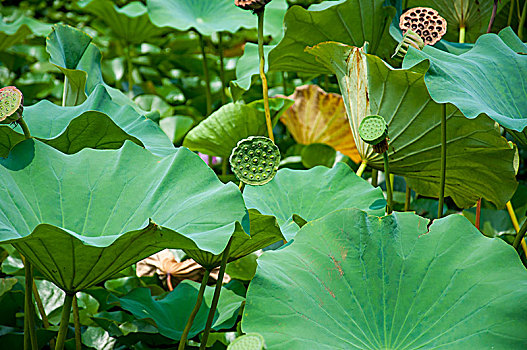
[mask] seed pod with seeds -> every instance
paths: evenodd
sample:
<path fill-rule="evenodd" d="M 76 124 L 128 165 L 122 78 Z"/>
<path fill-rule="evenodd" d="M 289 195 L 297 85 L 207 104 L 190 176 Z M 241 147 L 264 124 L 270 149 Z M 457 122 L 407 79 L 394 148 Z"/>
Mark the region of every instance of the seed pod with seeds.
<path fill-rule="evenodd" d="M 269 138 L 261 136 L 252 136 L 239 142 L 233 150 L 229 159 L 232 170 L 237 177 L 243 182 L 250 185 L 263 185 L 270 181 L 277 172 L 280 159 L 280 152 L 278 148 Z"/>
<path fill-rule="evenodd" d="M 407 52 L 409 47 L 411 46 L 421 51 L 425 45 L 423 39 L 416 33 L 410 29 L 404 34 L 403 38 L 396 48 L 395 53 L 391 57 L 397 56 L 403 58 Z"/>
<path fill-rule="evenodd" d="M 260 10 L 264 8 L 266 4 L 270 2 L 272 0 L 235 0 L 235 5 L 245 10 L 259 11 Z"/>
<path fill-rule="evenodd" d="M 386 122 L 383 117 L 376 115 L 364 117 L 359 126 L 359 134 L 362 140 L 367 143 L 373 146 L 374 151 L 377 153 L 384 153 L 388 148 L 387 138 L 388 132 L 387 126 Z"/>
<path fill-rule="evenodd" d="M 22 116 L 23 110 L 23 96 L 20 90 L 13 86 L 9 86 L 0 89 L 0 124 L 9 124 L 13 122 L 17 122 Z"/>
<path fill-rule="evenodd" d="M 440 40 L 447 30 L 447 21 L 439 15 L 437 11 L 431 8 L 423 7 L 417 7 L 410 9 L 401 15 L 399 25 L 404 35 L 409 30 L 411 30 L 419 35 L 423 40 L 426 45 L 433 45 Z"/>

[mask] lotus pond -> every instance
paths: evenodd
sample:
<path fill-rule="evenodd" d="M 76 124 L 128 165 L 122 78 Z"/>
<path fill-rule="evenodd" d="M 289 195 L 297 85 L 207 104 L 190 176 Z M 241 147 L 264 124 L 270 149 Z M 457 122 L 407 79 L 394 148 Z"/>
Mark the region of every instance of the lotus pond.
<path fill-rule="evenodd" d="M 527 114 L 527 0 L 82 0 L 78 1 L 2 0 L 0 10 L 0 349 L 110 350 L 207 349 L 251 350 L 272 349 L 399 349 L 527 349 Z"/>

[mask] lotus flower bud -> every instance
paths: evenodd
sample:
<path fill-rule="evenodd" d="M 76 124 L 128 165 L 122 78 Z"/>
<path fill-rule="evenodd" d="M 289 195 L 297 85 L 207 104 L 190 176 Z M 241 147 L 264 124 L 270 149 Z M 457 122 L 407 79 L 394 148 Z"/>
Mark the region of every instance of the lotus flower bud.
<path fill-rule="evenodd" d="M 22 116 L 23 110 L 23 96 L 20 90 L 13 86 L 9 86 L 0 89 L 0 124 L 9 124 L 13 122 L 17 122 Z"/>
<path fill-rule="evenodd" d="M 235 5 L 245 10 L 259 11 L 260 10 L 264 8 L 266 4 L 270 2 L 272 0 L 235 0 Z"/>

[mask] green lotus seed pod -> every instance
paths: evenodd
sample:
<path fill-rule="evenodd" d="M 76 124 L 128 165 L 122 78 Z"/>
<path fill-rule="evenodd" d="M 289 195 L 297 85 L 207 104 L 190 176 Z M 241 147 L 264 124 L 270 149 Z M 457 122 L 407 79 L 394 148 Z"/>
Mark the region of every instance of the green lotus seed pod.
<path fill-rule="evenodd" d="M 381 142 L 386 139 L 387 135 L 387 125 L 383 117 L 375 115 L 365 117 L 361 122 L 359 126 L 359 134 L 362 140 L 367 143 L 371 145 L 375 145 Z"/>
<path fill-rule="evenodd" d="M 261 350 L 265 348 L 265 344 L 263 336 L 257 333 L 249 333 L 237 338 L 228 346 L 227 350 Z"/>
<path fill-rule="evenodd" d="M 268 182 L 273 178 L 277 171 L 280 160 L 280 152 L 277 146 L 271 140 L 266 137 L 260 136 L 253 136 L 246 139 L 239 141 L 236 148 L 234 148 L 229 159 L 232 170 L 237 177 L 243 182 L 250 185 L 262 185 Z M 264 159 L 268 157 L 275 160 L 274 162 L 269 162 Z M 250 171 L 240 171 L 239 166 Z M 266 173 L 264 177 L 262 173 Z M 242 154 L 240 156 L 240 150 Z"/>
<path fill-rule="evenodd" d="M 18 121 L 22 117 L 23 107 L 23 96 L 20 90 L 13 86 L 9 86 L 0 89 L 0 124 L 9 124 Z"/>

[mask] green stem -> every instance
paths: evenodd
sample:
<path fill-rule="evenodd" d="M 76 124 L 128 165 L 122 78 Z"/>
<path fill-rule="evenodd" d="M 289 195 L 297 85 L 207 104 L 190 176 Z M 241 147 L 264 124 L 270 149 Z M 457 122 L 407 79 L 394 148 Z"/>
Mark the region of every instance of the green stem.
<path fill-rule="evenodd" d="M 507 26 L 510 26 L 512 22 L 512 19 L 514 11 L 515 5 L 515 1 L 513 0 L 511 0 L 510 3 L 509 13 L 507 22 Z"/>
<path fill-rule="evenodd" d="M 207 111 L 207 116 L 211 114 L 212 112 L 212 99 L 210 85 L 210 80 L 206 54 L 205 50 L 205 46 L 204 39 L 201 33 L 197 32 L 196 33 L 198 34 L 201 52 L 202 58 L 202 62 L 204 74 L 205 82 L 206 105 Z"/>
<path fill-rule="evenodd" d="M 210 273 L 210 270 L 206 269 L 204 274 L 200 288 L 198 293 L 196 302 L 187 322 L 180 341 L 178 348 L 178 350 L 184 350 L 186 346 L 187 338 L 192 326 L 194 320 L 199 310 L 203 300 L 203 296 L 206 288 Z"/>
<path fill-rule="evenodd" d="M 76 350 L 82 350 L 81 333 L 79 312 L 78 303 L 76 295 L 75 296 L 72 303 L 73 309 L 73 317 L 74 321 L 75 337 Z"/>
<path fill-rule="evenodd" d="M 371 183 L 373 187 L 377 187 L 378 185 L 378 170 L 373 168 L 372 171 L 372 179 Z"/>
<path fill-rule="evenodd" d="M 70 314 L 74 297 L 74 294 L 66 293 L 64 300 L 59 330 L 58 332 L 55 350 L 61 350 L 64 348 L 64 344 L 66 339 L 69 324 Z"/>
<path fill-rule="evenodd" d="M 522 11 L 519 23 L 518 30 L 518 36 L 523 42 L 523 32 L 526 19 L 527 15 L 527 1 L 525 1 Z"/>
<path fill-rule="evenodd" d="M 47 329 L 50 327 L 49 321 L 47 316 L 41 299 L 35 282 L 33 279 L 33 285 L 32 287 L 33 291 L 33 295 L 35 299 L 36 304 L 43 323 L 44 328 Z M 54 338 L 53 340 L 52 338 L 49 342 L 50 349 L 53 349 L 55 346 Z"/>
<path fill-rule="evenodd" d="M 244 182 L 240 180 L 239 184 L 239 188 L 242 193 L 243 193 L 243 190 L 245 186 Z"/>
<path fill-rule="evenodd" d="M 488 33 L 490 33 L 492 29 L 492 26 L 494 22 L 497 10 L 498 0 L 495 0 L 493 6 L 492 12 L 488 27 L 487 32 Z"/>
<path fill-rule="evenodd" d="M 362 161 L 356 173 L 357 176 L 361 177 L 363 173 L 367 166 L 367 161 Z"/>
<path fill-rule="evenodd" d="M 271 119 L 270 112 L 268 97 L 268 88 L 267 79 L 265 73 L 265 65 L 264 44 L 263 46 L 264 39 L 264 35 L 263 31 L 264 25 L 264 19 L 265 7 L 257 12 L 258 20 L 258 39 L 259 61 L 259 70 L 260 76 L 262 83 L 262 88 L 266 121 L 267 129 L 269 138 L 274 142 L 273 128 Z"/>
<path fill-rule="evenodd" d="M 459 43 L 464 43 L 465 41 L 465 29 L 466 29 L 464 25 L 461 25 L 459 29 Z"/>
<path fill-rule="evenodd" d="M 387 151 L 386 150 L 383 154 L 384 167 L 385 177 L 385 181 L 387 193 L 387 202 L 388 204 L 386 210 L 387 214 L 390 214 L 392 211 L 392 199 L 393 197 L 392 192 L 392 188 L 390 178 L 389 162 L 388 157 Z"/>
<path fill-rule="evenodd" d="M 327 92 L 329 92 L 329 75 L 325 74 L 324 77 L 324 90 Z"/>
<path fill-rule="evenodd" d="M 200 350 L 204 350 L 206 347 L 207 341 L 210 333 L 216 310 L 219 299 L 222 286 L 223 282 L 223 279 L 229 255 L 232 239 L 231 238 L 223 252 L 222 259 L 216 285 L 207 320 L 206 324 L 201 341 Z"/>
<path fill-rule="evenodd" d="M 517 234 L 513 243 L 513 246 L 517 251 L 519 247 L 522 240 L 525 236 L 527 229 L 527 219 L 523 224 L 520 230 Z"/>
<path fill-rule="evenodd" d="M 24 315 L 25 329 L 27 326 L 27 331 L 24 335 L 24 349 L 28 349 L 30 348 L 34 350 L 38 349 L 38 345 L 35 326 L 35 321 L 34 317 L 35 313 L 33 301 L 33 296 L 32 292 L 33 288 L 33 269 L 31 263 L 26 259 L 24 259 L 25 271 L 25 300 Z"/>
<path fill-rule="evenodd" d="M 282 76 L 282 80 L 283 94 L 286 95 L 287 95 L 287 86 L 286 73 L 283 71 L 281 72 Z"/>
<path fill-rule="evenodd" d="M 27 124 L 22 117 L 18 121 L 18 123 L 21 127 L 23 131 L 26 140 L 27 139 L 32 138 Z"/>
<path fill-rule="evenodd" d="M 406 184 L 406 189 L 405 202 L 404 211 L 408 211 L 410 210 L 411 194 L 411 190 L 408 184 Z"/>
<path fill-rule="evenodd" d="M 221 94 L 222 104 L 226 104 L 227 103 L 227 99 L 225 91 L 226 91 L 226 84 L 224 66 L 224 53 L 222 36 L 222 32 L 218 32 L 219 43 L 218 45 L 219 57 L 220 79 L 222 83 L 222 92 Z"/>
<path fill-rule="evenodd" d="M 438 209 L 438 213 L 437 218 L 441 218 L 443 214 L 443 208 L 444 198 L 446 179 L 446 168 L 447 146 L 447 127 L 446 129 L 447 119 L 446 104 L 443 104 L 442 107 L 441 132 L 441 153 L 440 176 L 439 199 Z"/>
<path fill-rule="evenodd" d="M 128 87 L 129 97 L 132 98 L 134 97 L 133 90 L 133 66 L 131 58 L 131 49 L 129 44 L 128 43 L 126 50 L 127 71 Z"/>
<path fill-rule="evenodd" d="M 66 75 L 64 78 L 63 94 L 62 99 L 62 107 L 65 107 L 67 104 L 68 86 L 68 79 Z"/>

